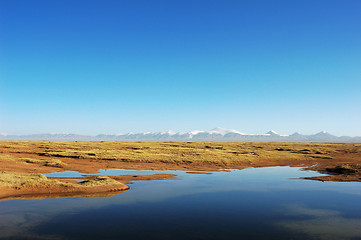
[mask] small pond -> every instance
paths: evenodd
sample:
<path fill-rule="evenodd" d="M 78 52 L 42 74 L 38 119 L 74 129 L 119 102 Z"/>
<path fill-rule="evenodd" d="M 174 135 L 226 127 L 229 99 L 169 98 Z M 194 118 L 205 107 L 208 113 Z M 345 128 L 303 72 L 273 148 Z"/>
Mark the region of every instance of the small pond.
<path fill-rule="evenodd" d="M 122 170 L 102 170 L 96 175 L 115 175 L 169 173 L 177 175 L 179 179 L 147 181 L 136 181 L 130 184 L 130 190 L 110 197 L 97 197 L 91 198 L 79 197 L 33 199 L 19 199 L 0 201 L 0 239 L 148 239 L 188 239 L 302 239 L 361 239 L 361 182 L 324 182 L 299 179 L 299 177 L 319 176 L 319 173 L 311 171 L 302 171 L 298 168 L 284 167 L 270 167 L 268 168 L 251 168 L 226 172 L 213 172 L 213 174 L 189 174 L 184 171 L 144 171 Z M 80 177 L 82 173 L 67 171 L 69 172 L 46 174 L 50 177 Z"/>

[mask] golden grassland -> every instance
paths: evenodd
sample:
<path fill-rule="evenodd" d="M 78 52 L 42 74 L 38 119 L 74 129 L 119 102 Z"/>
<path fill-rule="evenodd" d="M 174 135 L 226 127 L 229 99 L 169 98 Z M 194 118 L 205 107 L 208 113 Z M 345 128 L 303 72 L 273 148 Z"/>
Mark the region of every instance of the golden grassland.
<path fill-rule="evenodd" d="M 324 159 L 332 159 L 335 151 L 360 151 L 360 144 L 343 144 L 321 143 L 221 143 L 199 142 L 53 142 L 31 141 L 5 141 L 0 143 L 0 153 L 6 152 L 12 154 L 20 153 L 48 157 L 52 157 L 56 159 L 65 158 L 117 161 L 124 162 L 152 162 L 175 163 L 193 163 L 197 162 L 214 164 L 215 163 L 227 164 L 239 162 L 255 162 L 260 159 L 265 160 L 269 159 L 273 160 L 280 159 L 278 160 L 286 159 L 291 160 L 319 158 Z"/>
<path fill-rule="evenodd" d="M 96 179 L 86 179 L 82 182 L 72 182 L 48 180 L 42 173 L 70 170 L 88 173 L 93 173 L 105 168 L 164 170 L 168 169 L 177 170 L 204 171 L 236 168 L 278 166 L 304 166 L 305 168 L 334 174 L 328 178 L 313 178 L 317 180 L 360 181 L 361 163 L 361 144 L 357 143 L 249 143 L 181 142 L 84 142 L 21 141 L 0 141 L 0 188 L 10 188 L 20 193 L 22 189 L 33 189 L 35 193 L 40 189 L 48 191 L 64 191 L 78 191 L 82 188 L 90 187 L 88 191 L 99 191 L 93 186 L 118 186 L 114 187 L 104 188 L 108 191 L 112 189 L 126 189 L 125 185 L 119 187 L 119 180 L 100 176 Z"/>

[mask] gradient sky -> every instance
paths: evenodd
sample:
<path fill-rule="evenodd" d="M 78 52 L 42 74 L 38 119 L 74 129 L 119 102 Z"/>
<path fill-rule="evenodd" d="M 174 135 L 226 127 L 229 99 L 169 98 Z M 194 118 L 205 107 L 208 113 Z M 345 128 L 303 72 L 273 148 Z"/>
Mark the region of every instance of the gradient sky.
<path fill-rule="evenodd" d="M 0 0 L 0 132 L 14 134 L 57 132 L 85 134 L 114 133 L 173 130 L 186 131 L 197 129 L 208 130 L 217 126 L 234 129 L 247 133 L 263 133 L 272 129 L 284 134 L 298 132 L 309 134 L 325 130 L 336 135 L 361 136 L 361 0 L 315 0 L 303 1 L 252 0 L 248 1 L 206 0 L 143 0 L 60 0 L 56 1 L 42 0 Z"/>

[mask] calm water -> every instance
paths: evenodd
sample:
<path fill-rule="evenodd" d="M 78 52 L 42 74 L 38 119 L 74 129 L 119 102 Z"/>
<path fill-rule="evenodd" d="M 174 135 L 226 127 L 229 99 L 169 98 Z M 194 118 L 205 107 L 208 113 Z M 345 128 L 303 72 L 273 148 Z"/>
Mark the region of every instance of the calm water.
<path fill-rule="evenodd" d="M 180 180 L 137 181 L 130 185 L 131 190 L 111 197 L 83 198 L 67 198 L 32 200 L 9 200 L 0 202 L 0 239 L 7 239 L 183 239 L 342 239 L 361 239 L 361 183 L 349 183 L 323 182 L 295 179 L 301 177 L 320 175 L 318 173 L 287 167 L 266 168 L 235 170 L 231 172 L 217 172 L 210 175 L 190 174 L 180 171 L 166 171 L 161 173 L 173 173 L 179 176 Z M 100 173 L 104 175 L 135 174 L 153 174 L 159 172 L 151 171 L 135 171 L 107 170 Z M 71 177 L 81 175 L 76 172 L 67 172 L 57 175 Z M 57 174 L 48 174 L 49 177 Z"/>

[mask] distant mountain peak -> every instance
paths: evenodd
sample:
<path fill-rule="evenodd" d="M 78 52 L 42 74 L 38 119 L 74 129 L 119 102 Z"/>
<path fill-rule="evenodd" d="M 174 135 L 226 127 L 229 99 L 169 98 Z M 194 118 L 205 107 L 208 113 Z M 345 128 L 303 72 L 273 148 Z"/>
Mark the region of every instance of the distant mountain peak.
<path fill-rule="evenodd" d="M 164 132 L 161 132 L 161 134 L 166 135 L 174 135 L 177 133 L 171 130 L 168 130 Z"/>
<path fill-rule="evenodd" d="M 175 132 L 170 130 L 162 132 L 154 132 L 134 133 L 130 132 L 125 134 L 101 134 L 94 136 L 80 135 L 68 133 L 63 133 L 19 135 L 0 134 L 0 140 L 36 140 L 59 141 L 209 141 L 232 142 L 257 142 L 255 141 L 264 142 L 361 142 L 361 137 L 349 137 L 345 136 L 339 137 L 332 135 L 328 132 L 324 131 L 311 135 L 303 135 L 297 132 L 291 135 L 281 135 L 274 131 L 270 131 L 265 134 L 248 134 L 242 133 L 236 130 L 228 129 L 218 127 L 208 131 L 196 130 L 188 132 Z"/>
<path fill-rule="evenodd" d="M 190 135 L 195 135 L 200 133 L 204 133 L 205 131 L 198 130 L 194 130 L 190 132 Z"/>
<path fill-rule="evenodd" d="M 265 134 L 274 135 L 279 135 L 276 131 L 272 130 L 268 132 Z"/>
<path fill-rule="evenodd" d="M 227 131 L 227 129 L 219 127 L 216 127 L 210 130 L 211 131 Z"/>
<path fill-rule="evenodd" d="M 322 135 L 333 136 L 331 134 L 326 131 L 321 131 L 321 132 L 314 134 L 317 135 Z"/>
<path fill-rule="evenodd" d="M 210 134 L 219 134 L 224 135 L 230 133 L 235 133 L 243 135 L 244 134 L 236 130 L 230 129 L 228 129 L 217 127 L 209 131 Z"/>

